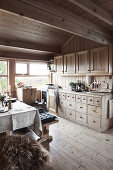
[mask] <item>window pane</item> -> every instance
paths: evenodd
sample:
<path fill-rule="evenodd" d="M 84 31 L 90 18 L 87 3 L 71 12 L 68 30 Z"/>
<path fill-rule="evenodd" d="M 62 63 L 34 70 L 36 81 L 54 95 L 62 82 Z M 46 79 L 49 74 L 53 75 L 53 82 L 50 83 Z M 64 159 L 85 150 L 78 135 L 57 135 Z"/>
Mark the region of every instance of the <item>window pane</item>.
<path fill-rule="evenodd" d="M 49 71 L 47 69 L 47 63 L 35 63 L 37 64 L 33 63 L 31 64 L 30 65 L 30 75 L 48 75 L 49 73 Z"/>
<path fill-rule="evenodd" d="M 0 77 L 0 92 L 3 92 L 7 90 L 7 77 Z"/>
<path fill-rule="evenodd" d="M 16 74 L 27 74 L 27 64 L 25 63 L 16 63 Z"/>
<path fill-rule="evenodd" d="M 7 75 L 7 61 L 0 61 L 0 75 Z"/>
<path fill-rule="evenodd" d="M 49 77 L 47 76 L 43 76 L 45 77 L 16 77 L 15 81 L 16 83 L 16 84 L 20 82 L 22 82 L 26 85 L 27 85 L 38 88 L 39 89 L 42 85 L 50 83 L 49 82 Z"/>

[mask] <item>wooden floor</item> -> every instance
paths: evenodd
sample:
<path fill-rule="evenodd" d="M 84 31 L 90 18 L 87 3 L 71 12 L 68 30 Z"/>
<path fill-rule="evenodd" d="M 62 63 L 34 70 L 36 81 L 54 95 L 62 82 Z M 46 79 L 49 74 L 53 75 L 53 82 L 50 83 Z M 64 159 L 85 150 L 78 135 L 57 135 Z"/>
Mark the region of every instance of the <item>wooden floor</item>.
<path fill-rule="evenodd" d="M 51 155 L 52 159 L 52 163 L 55 170 L 83 170 L 87 169 L 88 170 L 113 170 L 113 129 L 108 130 L 104 133 L 100 133 L 77 124 L 61 118 L 59 118 L 59 123 L 50 126 L 50 133 L 53 137 L 53 141 L 51 143 L 50 142 L 48 147 L 47 148 L 47 143 L 44 145 L 49 151 Z"/>

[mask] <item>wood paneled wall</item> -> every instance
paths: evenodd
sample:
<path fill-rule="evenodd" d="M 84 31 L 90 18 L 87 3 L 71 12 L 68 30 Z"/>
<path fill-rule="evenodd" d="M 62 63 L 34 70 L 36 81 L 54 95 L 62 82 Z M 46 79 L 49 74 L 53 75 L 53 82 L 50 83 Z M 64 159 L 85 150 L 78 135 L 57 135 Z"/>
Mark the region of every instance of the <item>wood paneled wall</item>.
<path fill-rule="evenodd" d="M 76 35 L 74 35 L 70 40 L 66 42 L 62 48 L 62 54 L 66 54 L 79 51 L 85 50 L 93 48 L 95 48 L 100 47 L 105 45 L 103 45 L 98 43 L 84 38 L 80 37 Z"/>
<path fill-rule="evenodd" d="M 100 44 L 90 40 L 80 37 L 75 35 L 76 36 L 71 37 L 71 39 L 67 42 L 65 44 L 62 48 L 62 54 L 66 54 L 75 52 L 89 49 L 93 48 L 97 48 L 105 45 Z M 71 81 L 76 82 L 78 81 L 76 80 L 82 80 L 80 81 L 86 83 L 86 77 L 84 76 L 77 77 L 75 76 L 63 76 L 59 74 L 55 73 L 53 73 L 53 82 L 54 84 L 62 86 L 63 88 L 67 88 L 69 84 Z M 109 77 L 107 76 L 96 76 L 93 78 L 97 80 L 95 81 L 100 81 L 98 82 L 104 81 L 109 82 Z"/>
<path fill-rule="evenodd" d="M 76 82 L 79 80 L 81 80 L 81 82 L 83 82 L 86 86 L 86 77 L 84 76 L 76 77 L 78 76 L 73 77 L 75 76 L 70 77 L 72 76 L 63 76 L 59 75 L 56 73 L 54 73 L 53 79 L 53 83 L 60 86 L 64 88 L 68 88 L 69 84 L 71 81 L 75 83 Z M 102 82 L 100 81 L 105 81 L 109 83 L 109 77 L 107 76 L 94 76 L 94 79 L 97 81 Z"/>

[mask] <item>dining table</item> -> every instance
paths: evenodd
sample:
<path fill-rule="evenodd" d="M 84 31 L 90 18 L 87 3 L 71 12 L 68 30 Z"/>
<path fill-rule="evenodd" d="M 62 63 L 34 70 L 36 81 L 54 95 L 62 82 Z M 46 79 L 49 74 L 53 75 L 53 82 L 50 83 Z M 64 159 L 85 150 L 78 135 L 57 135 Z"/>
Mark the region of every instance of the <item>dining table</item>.
<path fill-rule="evenodd" d="M 41 137 L 42 133 L 42 125 L 41 120 L 39 115 L 39 111 L 36 108 L 26 104 L 17 100 L 16 102 L 12 103 L 12 108 L 3 113 L 4 112 L 0 112 L 0 133 L 2 133 L 8 131 L 13 131 L 23 128 L 32 126 L 33 128 L 33 130 L 37 136 Z M 2 102 L 0 102 L 0 110 L 2 107 Z"/>

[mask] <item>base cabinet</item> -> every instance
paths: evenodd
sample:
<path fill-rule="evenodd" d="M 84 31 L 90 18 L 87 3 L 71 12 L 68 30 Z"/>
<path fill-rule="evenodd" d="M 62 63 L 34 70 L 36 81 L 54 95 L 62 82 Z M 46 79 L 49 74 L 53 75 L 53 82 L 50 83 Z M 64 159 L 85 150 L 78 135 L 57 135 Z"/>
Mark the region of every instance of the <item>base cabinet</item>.
<path fill-rule="evenodd" d="M 105 94 L 101 95 L 97 94 L 87 93 L 66 92 L 62 91 L 64 92 L 59 92 L 59 99 L 58 112 L 58 116 L 65 118 L 71 121 L 75 122 L 93 129 L 100 132 L 103 132 L 108 129 L 112 127 L 113 127 L 113 118 L 109 118 L 109 108 L 108 101 L 112 99 L 112 94 Z"/>
<path fill-rule="evenodd" d="M 32 105 L 36 100 L 36 88 L 32 88 L 28 89 L 30 88 L 25 89 L 23 88 L 17 88 L 17 96 L 18 100 L 23 102 L 29 105 Z"/>

